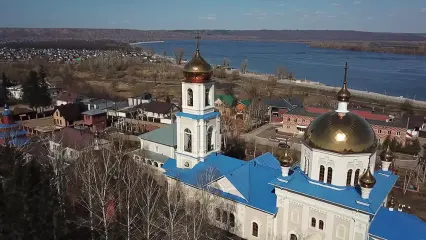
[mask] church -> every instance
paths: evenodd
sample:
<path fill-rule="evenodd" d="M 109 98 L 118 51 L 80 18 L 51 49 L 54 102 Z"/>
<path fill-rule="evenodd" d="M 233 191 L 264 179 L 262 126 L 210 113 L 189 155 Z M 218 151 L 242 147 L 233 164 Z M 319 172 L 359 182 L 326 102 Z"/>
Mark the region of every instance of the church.
<path fill-rule="evenodd" d="M 337 95 L 338 105 L 336 110 L 322 114 L 310 124 L 305 134 L 301 150 L 300 163 L 295 163 L 287 152 L 277 159 L 269 152 L 247 162 L 220 154 L 221 144 L 220 115 L 214 108 L 215 83 L 212 78 L 213 68 L 201 57 L 198 37 L 194 58 L 183 69 L 185 79 L 182 83 L 182 112 L 176 113 L 176 122 L 168 127 L 155 130 L 140 136 L 141 148 L 145 153 L 146 163 L 158 168 L 167 178 L 169 188 L 179 183 L 188 194 L 207 193 L 216 199 L 220 199 L 221 204 L 212 208 L 211 223 L 245 239 L 281 240 L 357 240 L 426 239 L 426 224 L 415 216 L 396 210 L 393 201 L 388 196 L 397 179 L 390 168 L 394 160 L 394 155 L 389 148 L 380 154 L 381 167 L 376 168 L 376 157 L 378 142 L 374 132 L 366 120 L 348 110 L 348 105 L 351 95 L 347 88 L 346 76 L 347 70 L 346 66 L 343 86 Z M 139 158 L 136 152 L 134 157 Z"/>

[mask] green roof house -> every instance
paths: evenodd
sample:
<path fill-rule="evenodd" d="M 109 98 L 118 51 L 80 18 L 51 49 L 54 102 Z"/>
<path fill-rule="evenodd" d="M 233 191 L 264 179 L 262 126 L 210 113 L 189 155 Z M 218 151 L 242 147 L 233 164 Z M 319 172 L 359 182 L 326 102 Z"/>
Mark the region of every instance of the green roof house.
<path fill-rule="evenodd" d="M 237 102 L 235 98 L 231 95 L 216 95 L 215 99 L 215 103 L 218 104 L 222 104 L 226 105 L 230 107 L 235 107 Z"/>

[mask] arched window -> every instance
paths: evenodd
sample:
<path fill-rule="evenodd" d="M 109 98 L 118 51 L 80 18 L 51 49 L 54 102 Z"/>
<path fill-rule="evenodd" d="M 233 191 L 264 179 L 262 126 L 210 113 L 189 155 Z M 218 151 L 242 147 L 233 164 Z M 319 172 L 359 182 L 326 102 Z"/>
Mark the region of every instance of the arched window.
<path fill-rule="evenodd" d="M 205 91 L 205 106 L 210 106 L 210 96 L 209 98 L 210 94 L 210 88 L 206 88 Z"/>
<path fill-rule="evenodd" d="M 258 224 L 255 222 L 253 222 L 252 225 L 252 236 L 258 237 Z"/>
<path fill-rule="evenodd" d="M 317 219 L 313 218 L 311 220 L 311 227 L 314 227 L 315 229 L 316 225 L 316 220 Z"/>
<path fill-rule="evenodd" d="M 340 225 L 337 226 L 336 234 L 336 238 L 341 239 L 342 239 L 342 240 L 346 238 L 346 228 L 345 226 L 340 224 Z"/>
<path fill-rule="evenodd" d="M 230 227 L 235 227 L 235 217 L 233 213 L 230 213 L 230 219 L 229 217 L 230 223 Z"/>
<path fill-rule="evenodd" d="M 193 93 L 192 89 L 189 88 L 187 91 L 187 105 L 189 106 L 193 106 Z"/>
<path fill-rule="evenodd" d="M 307 166 L 308 168 L 307 163 L 307 158 L 305 155 L 304 160 L 304 173 L 307 173 Z"/>
<path fill-rule="evenodd" d="M 291 234 L 290 236 L 290 240 L 297 240 L 297 236 L 295 234 Z"/>
<path fill-rule="evenodd" d="M 154 166 L 157 167 L 158 167 L 158 163 L 156 162 L 154 162 Z"/>
<path fill-rule="evenodd" d="M 221 219 L 221 213 L 220 209 L 216 208 L 215 211 L 215 217 L 216 221 L 220 221 Z"/>
<path fill-rule="evenodd" d="M 325 167 L 322 165 L 320 167 L 319 177 L 319 181 L 324 182 Z"/>
<path fill-rule="evenodd" d="M 185 129 L 184 132 L 184 151 L 188 152 L 192 152 L 192 138 L 191 131 L 189 129 Z"/>
<path fill-rule="evenodd" d="M 214 149 L 213 140 L 213 126 L 210 126 L 207 131 L 207 152 L 212 151 Z"/>
<path fill-rule="evenodd" d="M 328 167 L 327 176 L 327 183 L 330 184 L 331 184 L 332 180 L 332 175 L 333 171 L 331 167 Z"/>
<path fill-rule="evenodd" d="M 151 160 L 147 160 L 148 165 L 152 165 L 152 164 Z"/>
<path fill-rule="evenodd" d="M 222 214 L 222 223 L 223 223 L 227 224 L 228 220 L 228 213 L 225 211 L 223 211 Z"/>
<path fill-rule="evenodd" d="M 360 169 L 357 169 L 355 172 L 354 181 L 354 185 L 358 185 L 360 183 L 358 183 L 360 171 Z"/>
<path fill-rule="evenodd" d="M 347 179 L 346 184 L 347 186 L 351 186 L 352 174 L 353 170 L 351 168 L 349 171 L 348 169 L 347 175 Z"/>
<path fill-rule="evenodd" d="M 324 229 L 324 222 L 321 220 L 319 220 L 319 229 L 322 230 Z"/>

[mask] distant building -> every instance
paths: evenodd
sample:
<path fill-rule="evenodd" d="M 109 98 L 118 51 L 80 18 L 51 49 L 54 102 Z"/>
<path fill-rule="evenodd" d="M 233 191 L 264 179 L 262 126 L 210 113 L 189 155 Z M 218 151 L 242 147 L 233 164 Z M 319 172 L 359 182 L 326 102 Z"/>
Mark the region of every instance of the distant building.
<path fill-rule="evenodd" d="M 153 97 L 151 93 L 145 93 L 141 95 L 143 96 L 128 97 L 128 106 L 134 106 L 142 104 L 151 102 L 153 99 Z"/>
<path fill-rule="evenodd" d="M 267 99 L 263 100 L 264 105 L 266 105 L 268 109 L 269 121 L 271 123 L 281 123 L 283 118 L 283 115 L 289 111 L 297 107 L 303 106 L 303 102 L 296 98 L 290 98 L 286 99 Z"/>
<path fill-rule="evenodd" d="M 14 121 L 12 111 L 9 110 L 8 106 L 6 106 L 1 114 L 0 123 L 0 145 L 8 145 L 16 147 L 20 147 L 25 145 L 30 142 L 29 138 L 28 137 L 28 131 L 22 129 L 20 123 Z"/>
<path fill-rule="evenodd" d="M 84 125 L 90 128 L 93 132 L 97 131 L 101 131 L 105 129 L 107 127 L 107 123 L 106 110 L 102 109 L 92 109 L 82 113 L 83 117 Z"/>
<path fill-rule="evenodd" d="M 139 118 L 143 120 L 148 121 L 163 123 L 170 124 L 173 122 L 174 114 L 180 110 L 176 105 L 172 103 L 155 101 L 151 101 L 151 102 L 141 104 L 141 105 L 137 107 Z"/>
<path fill-rule="evenodd" d="M 56 106 L 65 105 L 71 103 L 76 103 L 82 100 L 83 98 L 83 97 L 75 93 L 69 92 L 62 92 L 61 94 L 60 92 L 56 100 Z"/>

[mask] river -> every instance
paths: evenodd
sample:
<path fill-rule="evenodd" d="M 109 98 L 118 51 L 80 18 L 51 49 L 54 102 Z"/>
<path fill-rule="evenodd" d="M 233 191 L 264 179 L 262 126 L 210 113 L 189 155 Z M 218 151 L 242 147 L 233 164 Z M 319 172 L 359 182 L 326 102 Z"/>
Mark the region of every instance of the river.
<path fill-rule="evenodd" d="M 343 80 L 345 62 L 347 61 L 349 66 L 348 75 L 348 83 L 350 88 L 397 96 L 402 96 L 413 99 L 426 101 L 426 56 L 402 55 L 327 49 L 311 48 L 306 45 L 294 43 L 272 42 L 213 40 L 201 40 L 200 45 L 201 55 L 212 64 L 222 64 L 224 56 L 231 61 L 232 67 L 239 68 L 243 59 L 248 59 L 248 71 L 263 73 L 275 73 L 277 68 L 281 66 L 286 66 L 289 72 L 294 72 L 297 79 L 306 79 L 323 83 L 332 86 L 340 86 Z M 195 50 L 195 41 L 187 40 L 180 41 L 167 41 L 160 43 L 140 44 L 145 47 L 152 47 L 159 55 L 165 51 L 172 56 L 175 48 L 184 48 L 186 58 L 190 60 Z"/>

